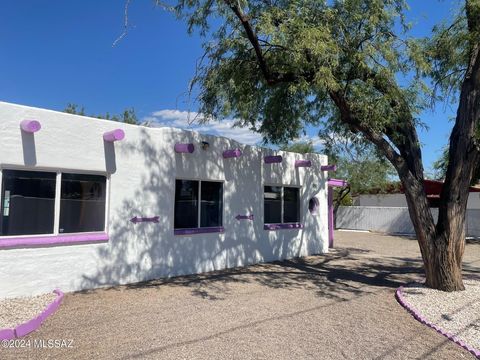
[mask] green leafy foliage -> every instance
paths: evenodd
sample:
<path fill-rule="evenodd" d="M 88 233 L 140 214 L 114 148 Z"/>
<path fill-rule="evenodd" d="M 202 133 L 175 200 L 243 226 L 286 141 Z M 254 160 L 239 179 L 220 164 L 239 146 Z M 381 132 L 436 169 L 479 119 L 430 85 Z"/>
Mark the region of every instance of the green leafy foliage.
<path fill-rule="evenodd" d="M 210 34 L 210 40 L 204 43 L 205 53 L 204 60 L 199 66 L 192 84 L 200 89 L 198 99 L 206 119 L 231 117 L 241 119 L 238 124 L 254 128 L 264 135 L 264 140 L 273 143 L 285 143 L 298 137 L 306 125 L 319 125 L 321 118 L 338 119 L 337 107 L 332 102 L 331 91 L 343 91 L 358 119 L 372 129 L 383 130 L 386 125 L 404 121 L 405 115 L 417 114 L 426 104 L 423 97 L 425 88 L 421 77 L 429 68 L 421 42 L 409 38 L 406 34 L 408 27 L 402 14 L 407 4 L 402 0 L 275 1 L 239 1 L 185 0 L 178 1 L 175 8 L 179 16 L 187 21 L 191 32 L 198 27 L 202 34 Z M 258 43 L 258 49 L 253 48 L 240 16 L 248 22 Z M 209 27 L 209 18 L 222 17 L 222 24 L 212 31 Z M 411 81 L 401 88 L 396 81 L 398 74 L 411 77 Z"/>
<path fill-rule="evenodd" d="M 315 150 L 312 142 L 295 142 L 295 143 L 284 145 L 279 148 L 283 151 L 305 154 L 309 153 L 313 153 L 317 152 Z"/>
<path fill-rule="evenodd" d="M 96 115 L 90 115 L 91 117 L 95 117 L 101 119 L 110 120 L 130 124 L 139 125 L 140 123 L 136 115 L 134 108 L 125 109 L 122 114 L 118 115 L 111 115 L 107 112 L 106 114 Z M 85 108 L 73 103 L 69 103 L 64 110 L 64 112 L 77 115 L 87 116 L 85 112 Z"/>
<path fill-rule="evenodd" d="M 444 180 L 446 175 L 449 159 L 449 147 L 444 147 L 440 156 L 433 164 L 434 176 L 438 180 Z M 478 163 L 475 168 L 473 177 L 471 182 L 471 186 L 476 185 L 480 182 L 480 163 Z"/>

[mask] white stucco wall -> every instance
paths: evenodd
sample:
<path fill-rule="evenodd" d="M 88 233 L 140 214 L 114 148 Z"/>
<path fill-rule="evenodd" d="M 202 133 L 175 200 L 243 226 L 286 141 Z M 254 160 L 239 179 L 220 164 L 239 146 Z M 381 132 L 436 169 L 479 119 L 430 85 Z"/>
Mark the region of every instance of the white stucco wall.
<path fill-rule="evenodd" d="M 36 169 L 87 172 L 106 174 L 110 179 L 108 230 L 111 239 L 105 243 L 5 249 L 0 248 L 0 298 L 43 293 L 58 288 L 68 291 L 134 282 L 161 277 L 196 273 L 328 251 L 326 172 L 320 171 L 320 166 L 328 164 L 326 156 L 312 154 L 302 155 L 243 145 L 226 138 L 201 135 L 197 133 L 170 128 L 148 128 L 118 123 L 0 102 L 0 168 Z M 223 219 L 224 233 L 198 234 L 186 236 L 174 236 L 173 222 L 175 178 L 224 181 L 224 210 Z M 263 229 L 263 185 L 301 185 L 301 221 L 304 225 L 303 229 L 268 231 Z M 22 133 L 18 124 L 26 118 L 41 121 L 42 129 L 33 135 Z M 102 133 L 117 128 L 124 129 L 126 136 L 125 140 L 112 144 L 103 142 Z M 191 154 L 178 154 L 172 149 L 177 142 L 195 143 L 195 152 Z M 128 220 L 135 216 L 160 216 L 160 223 L 133 224 Z M 308 213 L 308 200 L 317 195 L 321 204 L 318 215 Z M 276 153 L 284 157 L 283 164 L 264 164 L 262 157 Z M 244 154 L 239 158 L 223 159 L 222 151 L 239 147 Z M 294 160 L 306 158 L 312 161 L 312 168 L 294 168 Z M 234 216 L 254 213 L 254 221 L 237 221 Z M 211 145 L 206 152 L 198 144 L 207 140 Z"/>

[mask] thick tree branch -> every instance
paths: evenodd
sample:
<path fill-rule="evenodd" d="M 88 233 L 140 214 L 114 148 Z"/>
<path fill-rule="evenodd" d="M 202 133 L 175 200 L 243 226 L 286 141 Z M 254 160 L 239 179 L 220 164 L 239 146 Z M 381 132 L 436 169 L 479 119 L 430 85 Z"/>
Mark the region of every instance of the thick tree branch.
<path fill-rule="evenodd" d="M 333 91 L 329 92 L 330 97 L 340 111 L 340 116 L 342 121 L 347 124 L 352 132 L 356 133 L 360 132 L 369 140 L 376 145 L 393 165 L 399 170 L 406 171 L 405 162 L 402 158 L 383 136 L 364 125 L 357 119 L 354 117 L 346 100 L 339 92 Z"/>
<path fill-rule="evenodd" d="M 240 21 L 245 31 L 248 38 L 254 49 L 258 62 L 260 68 L 262 72 L 264 77 L 268 83 L 271 83 L 272 81 L 271 75 L 265 59 L 263 55 L 262 49 L 257 36 L 250 23 L 247 17 L 243 12 L 236 1 L 229 0 L 225 0 L 225 2 L 230 8 L 234 13 Z"/>

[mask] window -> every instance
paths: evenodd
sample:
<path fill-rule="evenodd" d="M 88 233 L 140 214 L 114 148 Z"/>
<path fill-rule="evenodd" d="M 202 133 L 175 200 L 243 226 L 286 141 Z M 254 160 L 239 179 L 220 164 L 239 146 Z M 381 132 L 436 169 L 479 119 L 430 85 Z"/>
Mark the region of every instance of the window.
<path fill-rule="evenodd" d="M 223 217 L 223 183 L 219 182 L 184 180 L 176 180 L 174 220 L 174 229 L 181 229 L 222 227 Z"/>
<path fill-rule="evenodd" d="M 222 214 L 223 210 L 222 197 L 222 183 L 218 182 L 204 182 L 206 181 L 200 183 L 201 192 L 200 227 L 215 227 L 222 226 Z"/>
<path fill-rule="evenodd" d="M 2 170 L 1 212 L 2 220 L 0 224 L 0 236 L 43 235 L 56 235 L 62 233 L 77 233 L 105 231 L 106 200 L 106 177 L 98 175 L 84 175 L 65 173 L 13 170 Z M 61 186 L 56 186 L 59 181 Z"/>
<path fill-rule="evenodd" d="M 0 234 L 3 236 L 46 234 L 54 233 L 55 208 L 56 173 L 25 171 L 3 170 L 2 175 L 2 220 L 0 226 L 1 230 Z"/>
<path fill-rule="evenodd" d="M 102 231 L 105 229 L 106 189 L 106 180 L 104 176 L 92 175 L 65 174 L 62 174 L 60 209 L 60 222 L 59 233 L 68 233 L 87 232 Z"/>
<path fill-rule="evenodd" d="M 194 228 L 198 227 L 198 190 L 199 186 L 198 181 L 180 180 L 176 180 L 175 201 L 175 228 Z"/>
<path fill-rule="evenodd" d="M 294 223 L 298 223 L 300 220 L 300 203 L 299 188 L 294 187 L 264 186 L 264 222 L 267 224 Z"/>
<path fill-rule="evenodd" d="M 264 223 L 282 223 L 282 187 L 274 186 L 264 186 Z"/>
<path fill-rule="evenodd" d="M 300 209 L 299 192 L 299 188 L 294 188 L 284 187 L 283 202 L 283 223 L 292 223 L 300 221 Z"/>

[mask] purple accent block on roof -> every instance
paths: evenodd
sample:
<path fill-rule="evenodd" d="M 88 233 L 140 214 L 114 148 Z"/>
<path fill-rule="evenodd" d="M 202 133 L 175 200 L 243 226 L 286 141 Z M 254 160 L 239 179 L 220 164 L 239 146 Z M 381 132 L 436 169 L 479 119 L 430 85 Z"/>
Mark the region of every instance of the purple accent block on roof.
<path fill-rule="evenodd" d="M 336 171 L 337 168 L 336 165 L 323 165 L 325 166 L 321 166 L 321 170 L 324 171 Z"/>
<path fill-rule="evenodd" d="M 311 167 L 311 161 L 309 160 L 296 160 L 295 163 L 295 167 Z"/>
<path fill-rule="evenodd" d="M 243 154 L 242 153 L 240 149 L 235 149 L 231 150 L 227 150 L 223 152 L 223 157 L 226 158 L 232 158 L 239 157 Z"/>
<path fill-rule="evenodd" d="M 176 143 L 174 146 L 174 148 L 175 152 L 180 153 L 193 153 L 194 151 L 194 145 L 190 143 Z"/>
<path fill-rule="evenodd" d="M 281 163 L 283 159 L 282 156 L 278 155 L 279 156 L 265 156 L 264 160 L 266 164 L 277 163 Z"/>
<path fill-rule="evenodd" d="M 22 130 L 28 133 L 34 133 L 40 130 L 41 129 L 41 125 L 39 121 L 35 120 L 23 120 L 22 122 L 21 120 L 20 126 Z"/>
<path fill-rule="evenodd" d="M 279 224 L 281 223 L 277 224 L 264 224 L 264 230 L 273 230 L 292 229 L 300 229 L 304 227 L 304 225 L 299 223 L 287 223 Z"/>
<path fill-rule="evenodd" d="M 195 234 L 214 233 L 223 233 L 225 228 L 221 227 L 206 227 L 204 228 L 199 228 L 179 229 L 175 229 L 174 231 L 174 235 L 191 235 Z"/>
<path fill-rule="evenodd" d="M 103 133 L 103 139 L 108 142 L 112 142 L 119 141 L 123 140 L 125 138 L 125 134 L 123 130 L 121 129 L 116 129 L 111 131 Z"/>

